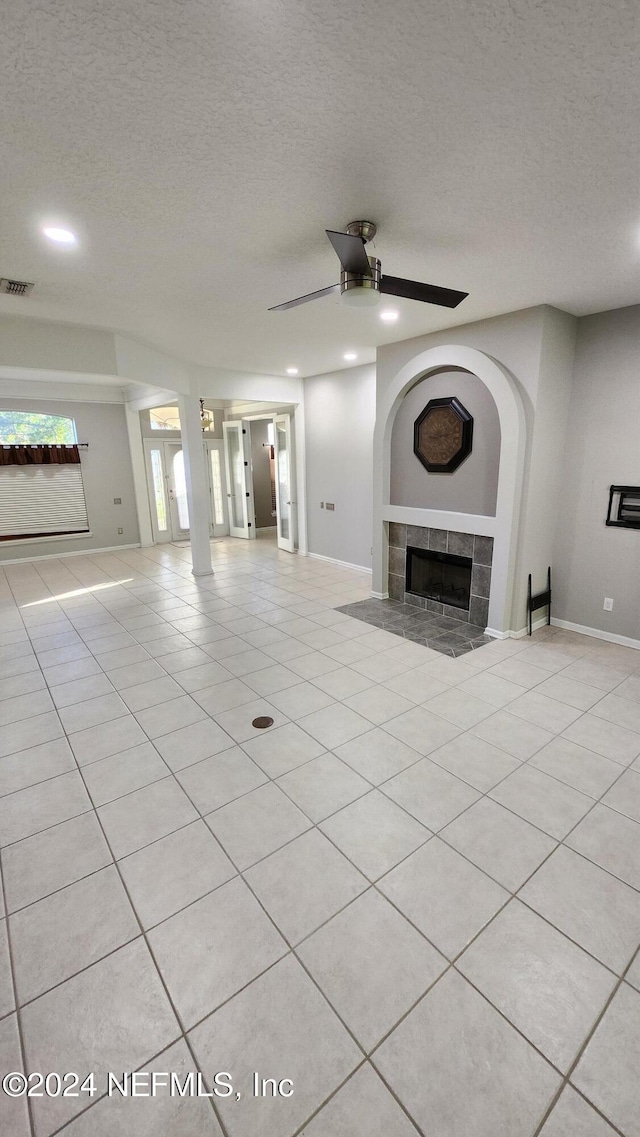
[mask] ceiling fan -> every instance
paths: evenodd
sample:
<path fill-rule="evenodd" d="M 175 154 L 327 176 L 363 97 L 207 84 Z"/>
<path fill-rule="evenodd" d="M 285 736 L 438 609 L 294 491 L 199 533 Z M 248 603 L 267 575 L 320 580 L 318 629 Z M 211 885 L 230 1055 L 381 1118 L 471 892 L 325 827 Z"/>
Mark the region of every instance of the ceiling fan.
<path fill-rule="evenodd" d="M 382 293 L 432 304 L 453 308 L 466 298 L 468 293 L 382 274 L 380 260 L 367 254 L 364 246 L 376 235 L 376 225 L 369 221 L 355 221 L 346 226 L 346 232 L 325 231 L 341 263 L 341 277 L 338 283 L 273 307 L 269 311 L 285 310 L 331 294 L 339 292 L 344 302 L 355 307 L 368 307 L 379 303 Z"/>

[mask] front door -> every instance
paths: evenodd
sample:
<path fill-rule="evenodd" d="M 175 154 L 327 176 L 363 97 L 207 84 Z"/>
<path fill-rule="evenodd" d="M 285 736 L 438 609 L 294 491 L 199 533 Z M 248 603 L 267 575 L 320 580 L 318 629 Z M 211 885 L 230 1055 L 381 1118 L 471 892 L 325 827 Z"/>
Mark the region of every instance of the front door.
<path fill-rule="evenodd" d="M 158 441 L 145 439 L 145 452 L 153 534 L 156 543 L 160 543 L 189 538 L 189 521 L 182 447 L 180 442 Z"/>
<path fill-rule="evenodd" d="M 165 458 L 172 540 L 189 539 L 189 517 L 185 475 L 184 456 L 181 442 L 164 442 Z"/>

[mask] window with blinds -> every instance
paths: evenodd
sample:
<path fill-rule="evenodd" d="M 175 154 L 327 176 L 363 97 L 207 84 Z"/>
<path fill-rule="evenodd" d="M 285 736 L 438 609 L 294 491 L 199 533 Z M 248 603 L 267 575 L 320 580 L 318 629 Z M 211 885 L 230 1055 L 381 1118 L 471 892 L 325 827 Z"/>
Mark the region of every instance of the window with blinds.
<path fill-rule="evenodd" d="M 0 540 L 33 538 L 47 536 L 78 534 L 90 531 L 80 463 L 56 465 L 8 465 L 0 467 Z"/>

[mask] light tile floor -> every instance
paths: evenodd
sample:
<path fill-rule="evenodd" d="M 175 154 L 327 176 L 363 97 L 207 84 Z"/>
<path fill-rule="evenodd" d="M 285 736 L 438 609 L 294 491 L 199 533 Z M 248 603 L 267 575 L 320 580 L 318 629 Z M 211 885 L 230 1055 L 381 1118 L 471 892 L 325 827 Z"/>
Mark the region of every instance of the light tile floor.
<path fill-rule="evenodd" d="M 278 552 L 272 542 L 215 541 L 215 577 L 195 582 L 187 548 L 175 546 L 7 566 L 0 576 L 0 1068 L 97 1074 L 95 1096 L 0 1098 L 2 1135 L 217 1137 L 396 1137 L 639 1137 L 640 1125 L 640 652 L 554 629 L 543 629 L 531 640 L 495 642 L 453 659 L 336 611 L 368 596 L 366 575 Z M 230 1071 L 240 1098 L 159 1096 L 132 1100 L 104 1096 L 106 1071 L 202 1072 L 207 1087 L 216 1071 Z M 265 1078 L 294 1080 L 293 1096 L 253 1097 L 253 1072 Z M 266 732 L 251 726 L 257 714 L 275 720 Z"/>

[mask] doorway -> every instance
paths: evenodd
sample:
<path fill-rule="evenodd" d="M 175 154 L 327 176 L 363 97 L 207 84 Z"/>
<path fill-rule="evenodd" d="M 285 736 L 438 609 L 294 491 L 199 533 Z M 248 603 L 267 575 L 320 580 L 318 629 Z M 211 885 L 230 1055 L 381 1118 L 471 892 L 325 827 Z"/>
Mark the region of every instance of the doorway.
<path fill-rule="evenodd" d="M 145 439 L 144 445 L 153 534 L 156 544 L 189 539 L 189 515 L 182 444 L 178 441 Z M 212 537 L 220 537 L 229 534 L 224 466 L 224 445 L 222 440 L 212 439 L 202 442 L 208 475 L 210 498 L 210 532 Z"/>
<path fill-rule="evenodd" d="M 203 438 L 203 453 L 208 477 L 210 500 L 210 537 L 230 536 L 251 541 L 257 536 L 258 529 L 271 528 L 269 521 L 274 518 L 273 532 L 279 549 L 294 553 L 297 536 L 297 510 L 295 498 L 295 456 L 291 414 L 272 411 L 223 421 L 223 438 Z M 182 442 L 174 435 L 173 439 L 144 438 L 144 446 L 149 500 L 154 543 L 164 543 L 189 539 L 189 512 Z M 269 506 L 266 516 L 262 503 L 260 524 L 256 524 L 256 502 L 254 492 L 254 465 L 251 448 L 253 423 L 256 437 L 260 428 L 260 460 L 263 446 L 269 451 L 271 477 L 269 485 Z M 265 424 L 268 428 L 268 442 L 261 442 Z"/>
<path fill-rule="evenodd" d="M 255 456 L 252 456 L 252 427 L 255 433 L 258 426 L 266 423 L 270 428 L 268 444 L 273 456 L 273 481 L 272 498 L 276 524 L 275 529 L 278 548 L 293 553 L 295 549 L 296 531 L 296 502 L 294 498 L 294 469 L 293 438 L 290 413 L 277 414 L 262 414 L 234 420 L 228 420 L 223 423 L 225 462 L 227 481 L 227 497 L 229 509 L 229 531 L 231 536 L 252 540 L 257 534 L 254 471 Z"/>

